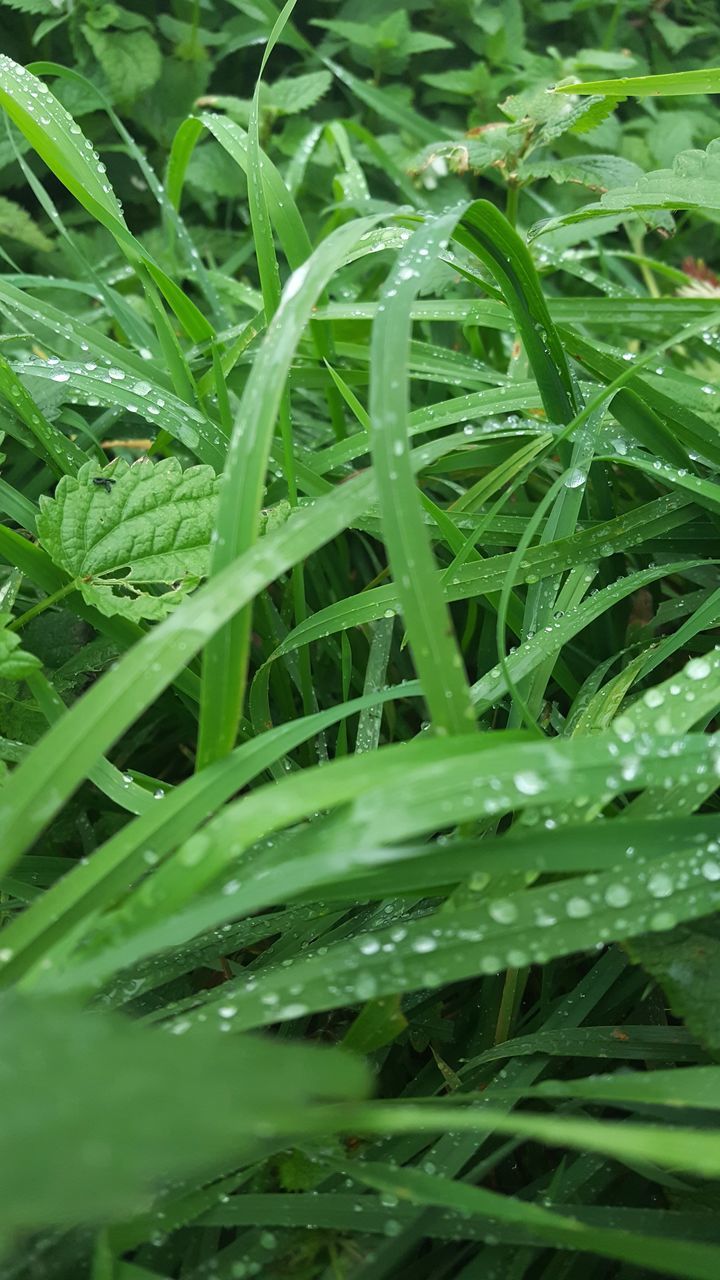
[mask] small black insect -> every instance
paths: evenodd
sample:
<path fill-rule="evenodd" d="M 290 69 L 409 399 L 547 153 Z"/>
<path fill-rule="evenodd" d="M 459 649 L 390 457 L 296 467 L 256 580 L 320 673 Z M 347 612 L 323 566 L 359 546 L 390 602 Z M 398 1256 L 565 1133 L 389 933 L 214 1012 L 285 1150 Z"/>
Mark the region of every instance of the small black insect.
<path fill-rule="evenodd" d="M 93 477 L 92 483 L 105 489 L 107 493 L 111 493 L 111 486 L 115 484 L 115 480 L 104 476 Z"/>

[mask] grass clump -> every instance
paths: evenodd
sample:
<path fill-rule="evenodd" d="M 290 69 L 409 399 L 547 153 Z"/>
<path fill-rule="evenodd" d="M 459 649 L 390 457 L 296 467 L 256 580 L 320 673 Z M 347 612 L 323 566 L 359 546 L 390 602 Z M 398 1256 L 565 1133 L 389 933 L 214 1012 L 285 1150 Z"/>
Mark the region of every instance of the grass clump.
<path fill-rule="evenodd" d="M 0 998 L 4 1135 L 0 1157 L 0 1269 L 4 1280 L 383 1280 L 560 1280 L 718 1277 L 720 899 L 719 388 L 720 43 L 714 5 L 596 5 L 449 0 L 411 7 L 252 3 L 132 7 L 11 0 L 0 77 L 6 132 L 0 146 L 0 395 L 4 451 L 0 491 Z"/>

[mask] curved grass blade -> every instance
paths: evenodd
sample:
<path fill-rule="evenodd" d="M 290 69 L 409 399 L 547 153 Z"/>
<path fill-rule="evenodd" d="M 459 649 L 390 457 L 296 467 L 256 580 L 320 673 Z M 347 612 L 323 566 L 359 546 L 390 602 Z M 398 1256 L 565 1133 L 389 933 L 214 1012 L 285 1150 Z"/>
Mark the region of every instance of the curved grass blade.
<path fill-rule="evenodd" d="M 0 58 L 0 104 L 47 166 L 87 211 L 111 232 L 119 246 L 134 265 L 143 263 L 190 337 L 197 342 L 214 336 L 212 327 L 197 307 L 170 278 L 129 231 L 121 208 L 106 178 L 104 168 L 80 129 L 43 82 L 3 54 Z"/>
<path fill-rule="evenodd" d="M 227 457 L 217 519 L 217 538 L 213 546 L 211 573 L 217 575 L 251 547 L 258 537 L 258 523 L 264 495 L 265 475 L 276 421 L 290 364 L 317 297 L 349 252 L 377 222 L 378 216 L 347 223 L 331 234 L 290 278 L 262 347 L 255 360 L 245 388 Z M 198 753 L 206 764 L 229 751 L 234 745 L 245 693 L 250 635 L 250 609 L 237 607 L 231 626 L 223 628 L 205 648 L 203 659 L 203 685 Z"/>
<path fill-rule="evenodd" d="M 5 926 L 2 939 L 13 955 L 3 973 L 3 981 L 14 981 L 37 956 L 46 953 L 83 919 L 110 906 L 117 897 L 176 846 L 189 838 L 199 825 L 231 797 L 299 745 L 347 716 L 373 708 L 397 697 L 419 696 L 419 689 L 406 685 L 397 689 L 381 690 L 272 730 L 236 748 L 234 752 L 152 802 L 147 814 L 112 837 L 89 860 L 76 864 L 18 919 Z"/>
<path fill-rule="evenodd" d="M 273 785 L 271 799 L 264 788 L 231 805 L 138 889 L 99 937 L 92 958 L 84 958 L 64 974 L 38 973 L 39 982 L 75 989 L 97 983 L 103 970 L 120 968 L 235 917 L 239 910 L 250 913 L 348 872 L 417 855 L 401 843 L 454 820 L 496 819 L 504 812 L 562 803 L 573 786 L 603 806 L 625 791 L 718 775 L 718 741 L 697 733 L 681 740 L 645 735 L 641 743 L 623 747 L 615 733 L 562 742 L 533 742 L 507 730 L 500 747 L 493 735 L 432 739 L 343 759 Z M 629 937 L 712 912 L 720 901 L 714 860 L 700 837 L 690 848 L 647 862 L 625 858 L 604 875 L 570 879 L 500 898 L 488 896 L 450 913 L 442 910 L 402 926 L 374 929 L 368 946 L 366 933 L 295 962 L 288 971 L 279 966 L 223 988 L 236 1006 L 237 1026 L 258 1026 L 298 1015 L 291 990 L 309 1012 L 424 987 L 432 988 L 480 973 L 490 974 L 568 954 L 607 939 Z M 319 810 L 346 804 L 357 801 L 336 842 L 313 831 L 309 850 L 299 834 L 243 869 L 242 855 L 254 842 Z M 604 840 L 617 851 L 610 823 Z M 403 803 L 399 805 L 397 787 L 401 779 Z M 214 883 L 216 893 L 202 895 Z"/>
<path fill-rule="evenodd" d="M 535 266 L 525 244 L 505 217 L 489 201 L 477 200 L 465 211 L 453 238 L 478 257 L 492 272 L 514 317 L 550 421 L 565 424 L 573 419 L 581 407 L 570 373 L 563 347 L 544 298 Z"/>
<path fill-rule="evenodd" d="M 410 307 L 459 217 L 456 212 L 432 221 L 419 229 L 398 257 L 382 294 L 372 333 L 369 413 L 373 459 L 386 547 L 416 666 L 436 731 L 447 734 L 468 733 L 476 725 L 463 663 L 433 561 L 429 538 L 421 513 L 410 457 L 407 423 L 408 388 L 407 359 L 411 333 Z"/>

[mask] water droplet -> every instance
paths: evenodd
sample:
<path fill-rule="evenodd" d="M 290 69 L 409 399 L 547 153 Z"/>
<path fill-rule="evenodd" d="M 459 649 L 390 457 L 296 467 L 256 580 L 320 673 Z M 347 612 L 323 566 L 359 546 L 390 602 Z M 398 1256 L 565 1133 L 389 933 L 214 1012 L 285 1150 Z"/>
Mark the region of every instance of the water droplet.
<path fill-rule="evenodd" d="M 538 774 L 532 771 L 523 771 L 515 774 L 513 778 L 514 784 L 518 791 L 525 795 L 536 795 L 544 789 L 545 784 Z"/>
<path fill-rule="evenodd" d="M 279 1016 L 285 1019 L 291 1019 L 298 1018 L 305 1015 L 308 1011 L 307 1006 L 300 1003 L 291 1003 L 286 1006 L 279 1012 Z"/>
<path fill-rule="evenodd" d="M 666 873 L 660 872 L 656 872 L 649 878 L 647 886 L 649 892 L 653 897 L 662 898 L 672 895 L 674 885 L 672 879 Z"/>
<path fill-rule="evenodd" d="M 412 942 L 412 950 L 417 953 L 427 953 L 436 949 L 437 943 L 432 937 L 426 936 L 420 936 Z"/>
<path fill-rule="evenodd" d="M 662 911 L 654 914 L 650 920 L 650 928 L 654 931 L 666 931 L 675 927 L 676 923 L 676 919 L 670 912 Z"/>
<path fill-rule="evenodd" d="M 517 905 L 508 899 L 499 899 L 490 903 L 488 909 L 490 915 L 492 919 L 501 924 L 511 924 L 517 919 L 518 913 Z"/>
<path fill-rule="evenodd" d="M 656 688 L 648 690 L 643 694 L 643 702 L 650 708 L 656 708 L 662 705 L 664 701 L 664 695 L 661 690 Z"/>
<path fill-rule="evenodd" d="M 375 937 L 367 937 L 360 940 L 359 949 L 363 955 L 369 956 L 375 954 L 380 950 L 380 943 Z"/>
<path fill-rule="evenodd" d="M 707 658 L 703 657 L 698 657 L 689 661 L 685 666 L 684 671 L 688 678 L 692 680 L 701 680 L 707 678 L 711 673 L 711 665 Z"/>
<path fill-rule="evenodd" d="M 584 918 L 591 914 L 591 906 L 587 899 L 577 896 L 569 898 L 566 908 L 568 916 L 572 918 Z"/>

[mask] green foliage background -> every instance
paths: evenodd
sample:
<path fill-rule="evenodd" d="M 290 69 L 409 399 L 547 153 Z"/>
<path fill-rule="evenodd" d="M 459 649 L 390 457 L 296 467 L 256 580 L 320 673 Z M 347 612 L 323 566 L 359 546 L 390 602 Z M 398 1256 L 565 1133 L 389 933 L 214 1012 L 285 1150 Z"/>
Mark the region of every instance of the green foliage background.
<path fill-rule="evenodd" d="M 363 0 L 227 0 L 124 7 L 92 0 L 2 0 L 0 68 L 0 956 L 0 1275 L 3 1280 L 422 1280 L 642 1280 L 646 1275 L 718 1280 L 720 1013 L 720 736 L 720 475 L 720 22 L 711 0 Z"/>

